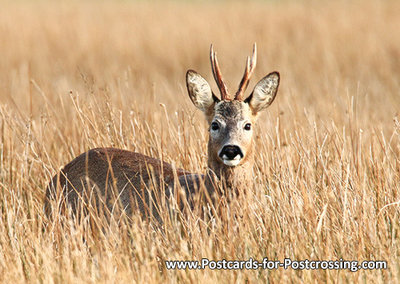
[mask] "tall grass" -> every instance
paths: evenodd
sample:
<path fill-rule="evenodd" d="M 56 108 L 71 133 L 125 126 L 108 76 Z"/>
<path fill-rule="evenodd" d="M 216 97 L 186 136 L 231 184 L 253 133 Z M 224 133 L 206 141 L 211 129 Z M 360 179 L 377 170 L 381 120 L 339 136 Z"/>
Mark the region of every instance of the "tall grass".
<path fill-rule="evenodd" d="M 397 1 L 369 1 L 317 1 L 185 3 L 181 2 L 68 2 L 1 2 L 0 15 L 0 282 L 30 282 L 242 282 L 246 281 L 293 282 L 399 282 L 400 114 L 400 38 L 398 34 L 400 5 Z M 259 119 L 256 141 L 258 155 L 255 167 L 255 187 L 249 189 L 250 198 L 229 205 L 224 216 L 219 216 L 213 224 L 206 224 L 194 217 L 186 221 L 172 220 L 163 231 L 156 230 L 138 218 L 96 233 L 87 222 L 63 227 L 48 221 L 42 208 L 45 189 L 51 177 L 65 164 L 80 153 L 94 147 L 111 146 L 139 152 L 162 159 L 192 172 L 204 172 L 206 165 L 207 126 L 201 115 L 191 104 L 185 89 L 184 74 L 189 67 L 198 70 L 216 89 L 211 75 L 208 54 L 210 42 L 214 44 L 229 89 L 234 90 L 238 84 L 253 42 L 257 42 L 259 53 L 254 82 L 275 69 L 281 73 L 281 87 L 274 104 Z M 166 269 L 163 260 L 238 259 L 261 259 L 265 257 L 274 260 L 292 259 L 351 260 L 387 260 L 389 269 L 356 272 L 328 270 L 290 270 L 183 271 Z"/>

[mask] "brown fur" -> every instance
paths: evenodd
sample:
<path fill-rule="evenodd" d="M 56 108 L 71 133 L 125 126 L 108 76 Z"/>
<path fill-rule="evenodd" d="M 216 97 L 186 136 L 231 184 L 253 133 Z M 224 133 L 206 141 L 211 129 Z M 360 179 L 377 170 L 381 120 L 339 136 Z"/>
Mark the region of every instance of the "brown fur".
<path fill-rule="evenodd" d="M 79 213 L 79 204 L 85 204 L 85 211 L 88 206 L 97 211 L 105 209 L 107 214 L 114 213 L 120 204 L 128 215 L 134 213 L 131 207 L 137 207 L 144 216 L 152 216 L 160 221 L 158 204 L 162 198 L 169 198 L 174 187 L 174 176 L 178 177 L 179 181 L 185 189 L 191 190 L 195 188 L 194 181 L 199 188 L 199 180 L 203 177 L 199 175 L 193 175 L 181 169 L 175 169 L 169 164 L 142 154 L 114 148 L 96 148 L 80 155 L 65 166 L 52 180 L 47 188 L 45 208 L 48 215 L 52 215 L 50 201 L 57 199 L 57 192 L 66 199 L 66 203 L 71 206 L 73 213 Z M 150 184 L 153 180 L 158 184 Z M 194 192 L 186 192 L 188 196 Z M 165 189 L 162 193 L 160 189 Z"/>

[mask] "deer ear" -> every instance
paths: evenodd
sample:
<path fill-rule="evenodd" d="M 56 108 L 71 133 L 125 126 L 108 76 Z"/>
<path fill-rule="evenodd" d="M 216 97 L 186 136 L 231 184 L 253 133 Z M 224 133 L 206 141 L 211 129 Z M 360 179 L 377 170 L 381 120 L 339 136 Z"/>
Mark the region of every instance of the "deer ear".
<path fill-rule="evenodd" d="M 249 97 L 245 100 L 250 106 L 255 113 L 265 109 L 273 102 L 277 93 L 280 80 L 280 76 L 278 72 L 272 72 L 260 80 L 256 85 L 253 91 Z"/>
<path fill-rule="evenodd" d="M 196 107 L 206 113 L 212 105 L 219 99 L 212 93 L 211 88 L 207 81 L 200 75 L 196 71 L 188 70 L 186 74 L 186 80 L 188 92 L 190 98 L 193 103 Z"/>

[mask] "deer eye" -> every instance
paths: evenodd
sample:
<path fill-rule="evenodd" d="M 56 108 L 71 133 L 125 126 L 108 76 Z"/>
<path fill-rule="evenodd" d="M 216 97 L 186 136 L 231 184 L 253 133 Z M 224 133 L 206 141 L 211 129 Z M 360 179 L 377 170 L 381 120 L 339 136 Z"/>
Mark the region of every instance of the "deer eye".
<path fill-rule="evenodd" d="M 215 131 L 219 130 L 220 126 L 219 125 L 217 122 L 212 122 L 211 125 L 211 130 Z"/>
<path fill-rule="evenodd" d="M 251 124 L 250 123 L 246 123 L 244 127 L 244 129 L 248 131 L 251 130 Z"/>

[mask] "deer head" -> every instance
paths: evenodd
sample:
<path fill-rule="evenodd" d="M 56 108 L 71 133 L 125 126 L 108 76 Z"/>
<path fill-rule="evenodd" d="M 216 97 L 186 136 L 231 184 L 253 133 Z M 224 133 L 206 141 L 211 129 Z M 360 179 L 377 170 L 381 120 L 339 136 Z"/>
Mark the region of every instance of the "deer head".
<path fill-rule="evenodd" d="M 189 96 L 194 105 L 204 113 L 209 124 L 209 141 L 208 146 L 209 166 L 212 170 L 217 171 L 224 167 L 233 168 L 253 163 L 254 155 L 253 142 L 254 138 L 253 129 L 259 112 L 267 108 L 273 101 L 277 93 L 280 77 L 278 72 L 273 72 L 264 77 L 258 82 L 249 96 L 244 100 L 244 93 L 249 83 L 250 78 L 255 68 L 257 55 L 256 44 L 254 44 L 252 58 L 248 57 L 244 74 L 234 98 L 230 95 L 222 77 L 217 58 L 212 45 L 210 51 L 210 57 L 213 75 L 221 94 L 221 100 L 213 93 L 209 84 L 203 77 L 193 70 L 188 70 L 186 76 L 186 80 Z"/>

